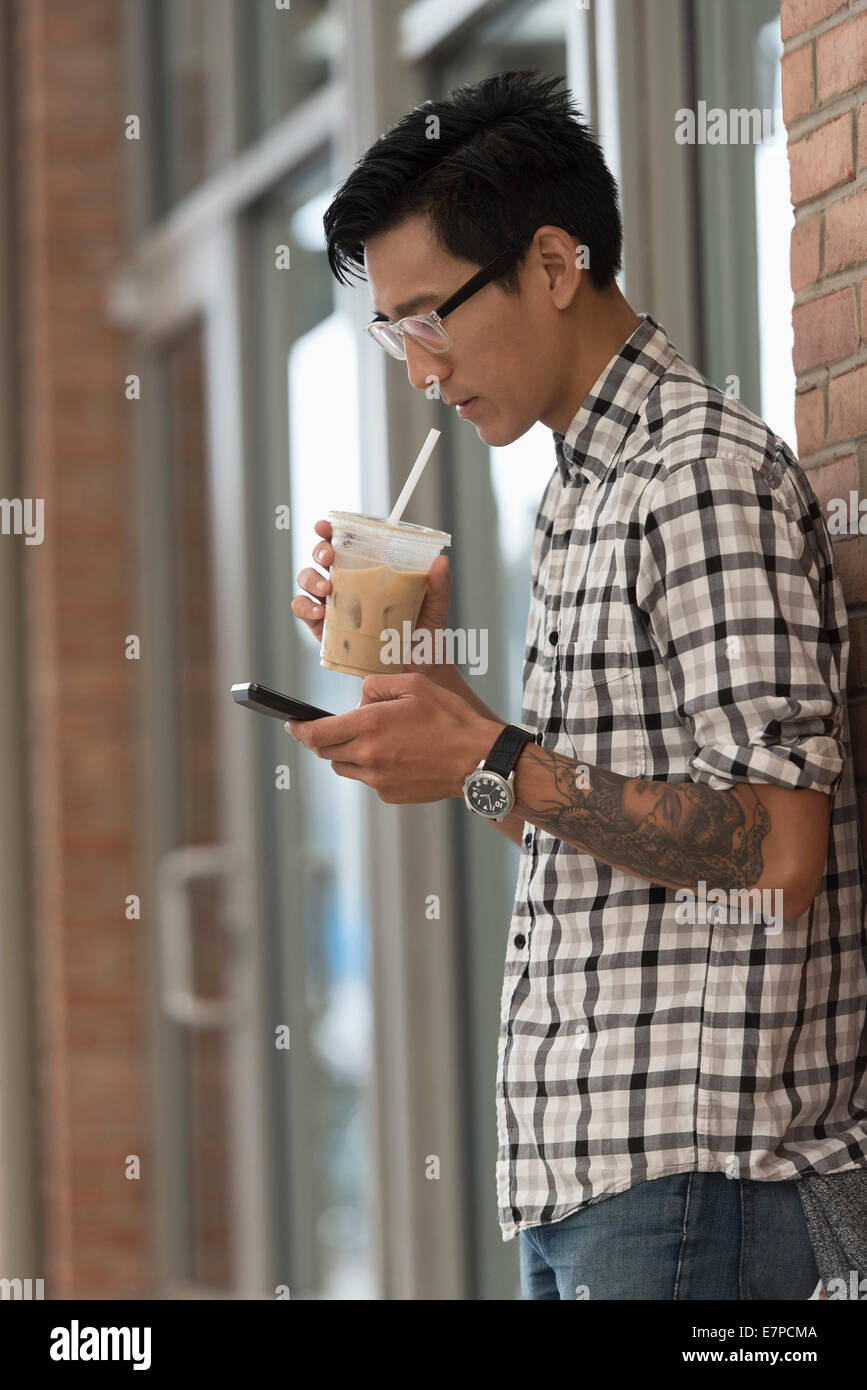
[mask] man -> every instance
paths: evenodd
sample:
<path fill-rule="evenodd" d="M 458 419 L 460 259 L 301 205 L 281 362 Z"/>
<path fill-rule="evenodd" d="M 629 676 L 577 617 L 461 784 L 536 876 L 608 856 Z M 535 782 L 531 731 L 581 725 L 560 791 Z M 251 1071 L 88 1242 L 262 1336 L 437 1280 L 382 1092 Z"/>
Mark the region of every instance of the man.
<path fill-rule="evenodd" d="M 844 697 L 848 642 L 845 609 L 820 508 L 792 452 L 763 422 L 685 363 L 652 316 L 636 314 L 616 286 L 622 242 L 615 181 L 558 80 L 508 72 L 413 110 L 365 153 L 324 215 L 330 265 L 340 280 L 365 268 L 377 317 L 368 331 L 405 365 L 416 390 L 432 381 L 489 446 L 512 443 L 539 419 L 554 432 L 556 466 L 542 498 L 534 536 L 520 727 L 489 710 L 450 664 L 367 678 L 357 710 L 288 729 L 342 775 L 367 782 L 385 802 L 410 803 L 464 796 L 470 811 L 489 817 L 522 848 L 503 990 L 498 1071 L 498 1208 L 504 1240 L 519 1234 L 523 1294 L 530 1299 L 805 1299 L 817 1288 L 817 1229 L 806 1189 L 827 1205 L 831 1177 L 864 1179 L 867 1160 L 864 1018 L 867 997 L 856 808 Z M 292 609 L 319 637 L 327 580 L 307 568 Z M 435 561 L 419 626 L 443 628 L 448 610 L 448 558 Z M 327 523 L 318 522 L 320 564 L 333 559 Z"/>

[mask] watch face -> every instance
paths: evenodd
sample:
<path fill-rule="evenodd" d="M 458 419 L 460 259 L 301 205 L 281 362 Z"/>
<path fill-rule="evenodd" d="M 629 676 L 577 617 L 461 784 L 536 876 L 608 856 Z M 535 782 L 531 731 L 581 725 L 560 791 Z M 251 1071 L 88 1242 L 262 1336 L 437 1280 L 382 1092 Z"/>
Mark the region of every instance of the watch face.
<path fill-rule="evenodd" d="M 467 795 L 474 808 L 483 815 L 492 816 L 500 815 L 509 807 L 510 799 L 502 779 L 494 775 L 482 772 L 475 777 L 467 790 Z"/>

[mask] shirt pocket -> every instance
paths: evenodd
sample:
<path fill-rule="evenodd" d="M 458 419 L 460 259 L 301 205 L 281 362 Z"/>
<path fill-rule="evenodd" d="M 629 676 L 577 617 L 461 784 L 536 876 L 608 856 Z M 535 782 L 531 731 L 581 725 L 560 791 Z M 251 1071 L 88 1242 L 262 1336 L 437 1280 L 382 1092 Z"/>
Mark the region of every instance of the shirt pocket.
<path fill-rule="evenodd" d="M 631 778 L 644 776 L 646 768 L 646 744 L 643 725 L 639 677 L 635 655 L 630 640 L 624 636 L 577 638 L 571 645 L 570 659 L 563 668 L 563 720 L 565 736 L 576 758 Z"/>

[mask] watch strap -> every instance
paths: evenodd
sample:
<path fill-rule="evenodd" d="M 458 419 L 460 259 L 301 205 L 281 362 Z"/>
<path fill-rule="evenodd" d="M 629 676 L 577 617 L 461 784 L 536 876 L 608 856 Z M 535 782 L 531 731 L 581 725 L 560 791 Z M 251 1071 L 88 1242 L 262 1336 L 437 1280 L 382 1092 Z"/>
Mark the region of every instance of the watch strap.
<path fill-rule="evenodd" d="M 507 724 L 494 743 L 484 763 L 484 770 L 495 772 L 507 778 L 513 770 L 526 744 L 534 740 L 534 735 L 525 729 L 511 724 Z"/>

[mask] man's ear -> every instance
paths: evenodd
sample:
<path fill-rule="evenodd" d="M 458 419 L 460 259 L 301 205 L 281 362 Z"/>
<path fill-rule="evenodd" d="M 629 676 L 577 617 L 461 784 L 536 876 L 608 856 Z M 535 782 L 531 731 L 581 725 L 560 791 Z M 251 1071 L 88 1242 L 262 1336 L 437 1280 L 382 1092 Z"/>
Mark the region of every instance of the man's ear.
<path fill-rule="evenodd" d="M 542 226 L 535 233 L 533 245 L 542 263 L 554 306 L 559 309 L 568 308 L 579 288 L 583 271 L 586 267 L 586 248 L 579 245 L 576 238 L 562 228 L 554 226 Z"/>

